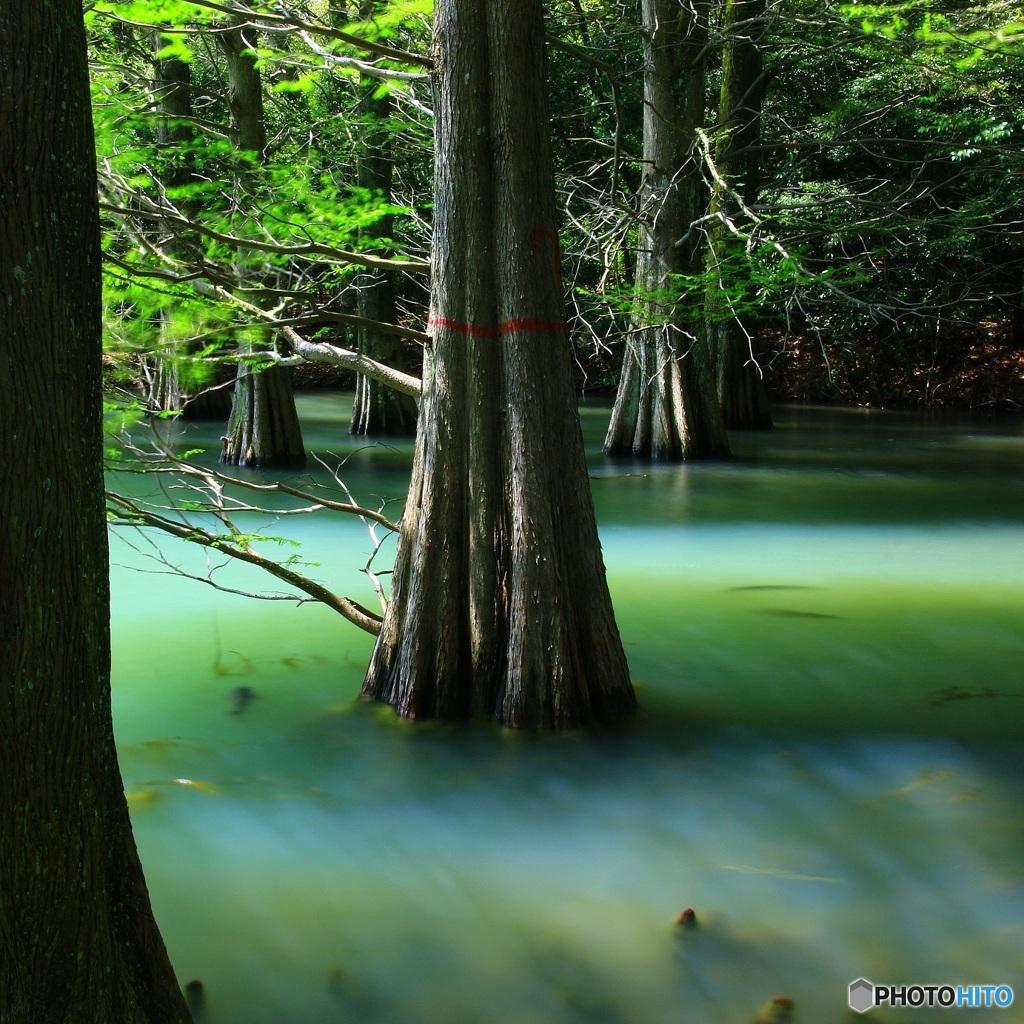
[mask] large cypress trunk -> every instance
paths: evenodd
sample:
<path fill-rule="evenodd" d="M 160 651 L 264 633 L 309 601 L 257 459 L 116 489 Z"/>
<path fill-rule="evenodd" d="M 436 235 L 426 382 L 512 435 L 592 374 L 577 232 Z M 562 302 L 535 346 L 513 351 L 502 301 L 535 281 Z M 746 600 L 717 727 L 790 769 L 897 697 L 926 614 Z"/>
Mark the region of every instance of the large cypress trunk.
<path fill-rule="evenodd" d="M 0 33 L 6 53 L 0 65 L 0 293 L 3 297 L 3 345 L 0 357 L 0 434 L 3 438 L 3 485 L 0 490 L 0 783 L 0 1020 L 8 1024 L 171 1024 L 190 1019 L 154 920 L 131 829 L 113 740 L 109 683 L 109 585 L 101 460 L 100 247 L 95 169 L 81 4 L 76 0 L 6 0 L 0 7 Z"/>
<path fill-rule="evenodd" d="M 428 347 L 413 476 L 400 536 L 391 599 L 363 688 L 364 697 L 390 702 L 403 715 L 422 718 L 482 717 L 521 727 L 568 728 L 633 711 L 635 701 L 605 579 L 571 378 L 559 262 L 545 92 L 545 47 L 541 0 L 439 0 L 435 8 L 435 225 L 431 330 L 434 343 Z"/>
<path fill-rule="evenodd" d="M 725 457 L 729 451 L 711 355 L 700 319 L 679 296 L 678 275 L 699 273 L 698 232 L 688 244 L 680 244 L 702 212 L 703 196 L 699 167 L 693 152 L 696 129 L 703 117 L 704 50 L 707 39 L 707 3 L 681 4 L 676 0 L 642 0 L 644 35 L 644 166 L 636 282 L 638 312 L 626 348 L 617 395 L 605 441 L 605 451 L 612 455 L 631 454 L 668 460 Z"/>
<path fill-rule="evenodd" d="M 726 38 L 722 58 L 722 70 L 714 158 L 718 178 L 711 197 L 710 212 L 735 219 L 739 213 L 737 195 L 749 206 L 758 194 L 760 173 L 755 153 L 760 136 L 759 124 L 765 91 L 762 50 L 765 27 L 765 0 L 724 0 L 723 28 Z M 727 296 L 727 264 L 730 258 L 742 257 L 742 242 L 727 231 L 721 221 L 711 220 L 708 231 L 708 284 L 705 309 L 707 331 L 718 360 L 718 388 L 727 427 L 740 429 L 769 428 L 773 425 L 762 373 L 754 357 L 750 328 L 730 306 Z"/>

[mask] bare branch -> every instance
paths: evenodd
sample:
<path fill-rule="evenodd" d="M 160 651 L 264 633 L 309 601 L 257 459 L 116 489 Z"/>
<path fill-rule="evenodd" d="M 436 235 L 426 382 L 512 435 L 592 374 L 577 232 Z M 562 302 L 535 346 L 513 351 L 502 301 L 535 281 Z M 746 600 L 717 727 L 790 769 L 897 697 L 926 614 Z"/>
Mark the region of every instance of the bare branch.
<path fill-rule="evenodd" d="M 421 392 L 421 383 L 417 378 L 381 363 L 355 351 L 324 343 L 315 343 L 305 340 L 292 328 L 284 324 L 271 312 L 265 311 L 218 286 L 197 282 L 196 287 L 201 294 L 211 294 L 234 304 L 267 321 L 280 332 L 294 352 L 305 360 L 345 366 L 378 380 L 399 391 L 418 398 Z"/>
<path fill-rule="evenodd" d="M 108 518 L 115 524 L 137 527 L 151 527 L 178 538 L 224 554 L 232 558 L 259 567 L 278 579 L 331 608 L 355 625 L 375 635 L 380 631 L 381 617 L 348 598 L 341 597 L 307 577 L 258 553 L 250 546 L 241 544 L 241 535 L 236 537 L 214 534 L 191 523 L 176 521 L 145 508 L 136 502 L 114 492 L 106 491 Z"/>

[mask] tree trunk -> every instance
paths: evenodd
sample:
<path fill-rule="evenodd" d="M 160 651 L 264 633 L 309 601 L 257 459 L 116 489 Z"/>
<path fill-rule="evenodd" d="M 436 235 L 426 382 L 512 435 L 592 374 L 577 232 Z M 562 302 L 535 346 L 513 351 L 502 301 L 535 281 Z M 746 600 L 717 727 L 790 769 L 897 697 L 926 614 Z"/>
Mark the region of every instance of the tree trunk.
<path fill-rule="evenodd" d="M 234 125 L 233 138 L 236 149 L 256 165 L 262 164 L 266 156 L 267 138 L 265 129 L 261 79 L 253 51 L 258 45 L 255 28 L 239 23 L 232 29 L 220 32 L 217 37 L 226 56 L 228 76 L 228 101 Z"/>
<path fill-rule="evenodd" d="M 679 275 L 699 273 L 700 263 L 696 243 L 679 244 L 703 209 L 700 169 L 693 153 L 696 128 L 702 123 L 704 108 L 704 50 L 707 39 L 707 3 L 681 4 L 676 0 L 642 0 L 645 64 L 644 87 L 644 171 L 636 278 L 638 313 L 628 340 L 619 386 L 605 442 L 605 452 L 671 460 L 726 457 L 730 454 L 714 374 L 714 364 L 698 318 L 679 297 Z"/>
<path fill-rule="evenodd" d="M 158 149 L 156 170 L 164 186 L 171 190 L 187 185 L 192 179 L 192 164 L 188 149 L 192 139 L 192 130 L 188 120 L 192 115 L 190 66 L 178 57 L 158 58 L 154 56 L 153 98 L 160 114 L 156 132 Z M 162 307 L 153 317 L 161 338 L 158 350 L 141 356 L 141 374 L 146 386 L 146 406 L 153 413 L 180 412 L 183 406 L 183 397 L 178 369 L 178 355 L 170 329 L 173 316 L 172 308 Z M 165 40 L 159 31 L 153 31 L 151 42 L 155 56 L 163 47 Z M 162 240 L 165 251 L 174 252 L 176 239 Z"/>
<path fill-rule="evenodd" d="M 765 0 L 725 0 L 723 30 L 726 36 L 722 59 L 722 72 L 714 160 L 719 177 L 749 205 L 758 193 L 758 164 L 752 152 L 760 137 L 759 124 L 765 91 L 762 50 L 764 30 Z M 728 302 L 724 265 L 732 255 L 742 255 L 742 243 L 712 219 L 708 232 L 708 285 L 705 308 L 707 331 L 718 358 L 718 388 L 727 427 L 740 429 L 771 428 L 773 424 L 762 374 L 753 355 L 750 332 Z M 734 217 L 737 212 L 736 199 L 717 184 L 712 193 L 710 212 Z"/>
<path fill-rule="evenodd" d="M 0 362 L 0 426 L 4 448 L 4 480 L 0 493 L 0 731 L 0 1019 L 6 1024 L 170 1024 L 190 1019 L 154 920 L 131 829 L 113 738 L 109 683 L 109 584 L 101 459 L 100 239 L 82 7 L 78 0 L 6 0 L 0 7 L 0 33 L 6 52 L 0 64 L 0 188 L 5 212 L 0 221 L 0 292 L 3 296 L 3 346 Z"/>
<path fill-rule="evenodd" d="M 365 77 L 361 85 L 363 117 L 371 119 L 359 159 L 358 186 L 380 203 L 392 204 L 392 158 L 388 122 L 391 115 L 391 99 L 387 92 L 382 93 L 380 80 Z M 354 434 L 413 435 L 416 429 L 417 407 L 411 396 L 394 391 L 375 379 L 359 375 L 349 431 Z M 394 274 L 386 271 L 368 271 L 358 277 L 359 314 L 363 317 L 385 323 L 397 323 L 396 292 Z M 365 326 L 359 330 L 358 352 L 404 371 L 405 367 L 401 342 L 395 336 Z M 390 256 L 390 240 L 393 230 L 393 217 L 389 214 L 381 217 L 364 231 L 367 240 L 380 240 L 382 244 L 374 247 L 377 255 Z M 364 3 L 361 13 L 364 18 L 370 17 L 377 3 Z"/>
<path fill-rule="evenodd" d="M 251 468 L 286 468 L 303 466 L 307 460 L 295 410 L 288 369 L 274 366 L 254 372 L 243 363 L 239 365 L 227 434 L 223 439 L 221 462 Z"/>
<path fill-rule="evenodd" d="M 559 266 L 546 94 L 543 12 L 540 0 L 437 0 L 434 17 L 436 146 L 432 312 L 413 476 L 399 541 L 391 599 L 363 688 L 364 697 L 391 703 L 403 715 L 420 718 L 480 717 L 519 727 L 567 728 L 631 712 L 636 704 L 606 585 L 573 389 Z"/>
<path fill-rule="evenodd" d="M 237 369 L 230 417 L 220 459 L 224 464 L 254 467 L 301 467 L 307 462 L 289 375 L 279 367 L 255 371 L 244 361 L 254 353 L 246 346 L 240 352 L 241 359 Z M 229 101 L 234 122 L 236 146 L 244 161 L 236 180 L 236 204 L 244 216 L 243 206 L 250 203 L 257 188 L 258 168 L 265 158 L 267 141 L 264 123 L 261 80 L 252 50 L 257 44 L 254 30 L 247 26 L 239 26 L 218 36 L 226 55 L 229 81 Z M 235 265 L 240 278 L 251 276 L 253 269 L 244 258 Z"/>
<path fill-rule="evenodd" d="M 179 57 L 154 57 L 153 93 L 159 113 L 156 133 L 158 149 L 157 169 L 160 179 L 184 215 L 195 216 L 195 203 L 177 196 L 176 192 L 194 182 L 194 163 L 190 149 L 194 140 L 191 73 L 190 64 Z M 179 412 L 186 419 L 222 419 L 230 414 L 231 392 L 225 385 L 224 367 L 218 365 L 211 382 L 200 385 L 191 382 L 183 385 L 179 370 L 180 360 L 190 354 L 179 350 L 180 343 L 172 335 L 173 307 L 164 307 L 157 315 L 162 341 L 160 352 L 142 356 L 142 375 L 146 385 L 148 409 L 158 412 Z M 173 255 L 180 255 L 183 248 L 180 235 L 176 232 L 162 240 L 163 249 Z M 162 49 L 166 40 L 158 30 L 151 35 L 154 55 Z"/>

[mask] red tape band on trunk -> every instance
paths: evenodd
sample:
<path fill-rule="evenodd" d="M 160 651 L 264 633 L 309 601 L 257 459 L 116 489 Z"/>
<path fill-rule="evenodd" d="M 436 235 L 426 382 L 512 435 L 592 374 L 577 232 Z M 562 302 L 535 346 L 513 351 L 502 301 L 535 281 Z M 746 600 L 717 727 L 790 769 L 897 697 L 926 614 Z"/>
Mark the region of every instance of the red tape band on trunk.
<path fill-rule="evenodd" d="M 495 327 L 491 327 L 431 316 L 428 321 L 428 327 L 440 326 L 466 335 L 496 338 L 500 336 L 516 332 L 554 333 L 563 331 L 567 328 L 565 322 L 546 322 L 530 319 L 519 319 L 506 321 Z"/>

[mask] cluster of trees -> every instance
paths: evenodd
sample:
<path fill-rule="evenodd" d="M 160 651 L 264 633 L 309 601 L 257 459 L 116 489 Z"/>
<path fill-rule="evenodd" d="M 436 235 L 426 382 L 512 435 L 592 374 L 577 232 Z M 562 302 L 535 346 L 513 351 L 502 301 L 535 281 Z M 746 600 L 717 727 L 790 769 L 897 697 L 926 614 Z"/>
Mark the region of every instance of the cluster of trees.
<path fill-rule="evenodd" d="M 547 125 L 544 29 L 540 1 L 448 0 L 434 10 L 434 104 L 437 121 L 431 338 L 425 352 L 416 463 L 409 506 L 403 519 L 394 586 L 364 690 L 411 715 L 487 714 L 516 725 L 569 726 L 631 711 L 634 698 L 605 583 L 574 402 L 560 283 L 554 271 L 555 205 Z M 190 1018 L 152 917 L 119 779 L 110 718 L 107 565 L 101 479 L 100 227 L 81 13 L 76 0 L 56 0 L 43 6 L 14 1 L 0 12 L 0 26 L 14 55 L 2 65 L 0 190 L 10 203 L 1 275 L 8 313 L 0 424 L 10 445 L 11 487 L 3 489 L 4 585 L 0 726 L 7 772 L 2 798 L 0 1013 L 5 1021 L 184 1022 Z M 218 298 L 244 288 L 255 240 L 244 227 L 225 237 L 242 255 L 227 282 L 205 282 Z M 192 240 L 137 233 L 137 249 L 159 256 L 167 280 L 180 278 L 176 250 Z M 256 173 L 245 149 L 232 190 Z M 258 373 L 245 350 L 239 365 Z M 131 210 L 104 199 L 106 212 Z"/>
<path fill-rule="evenodd" d="M 487 716 L 511 725 L 569 726 L 629 709 L 633 701 L 604 583 L 573 404 L 573 364 L 606 365 L 617 391 L 605 451 L 667 460 L 728 456 L 730 429 L 771 426 L 760 342 L 782 326 L 832 339 L 825 351 L 854 352 L 870 337 L 928 358 L 934 372 L 948 331 L 960 321 L 1021 321 L 1022 277 L 1018 214 L 1019 10 L 1007 4 L 809 4 L 802 0 L 641 0 L 634 8 L 604 0 L 572 0 L 516 17 L 502 4 L 314 0 L 286 5 L 211 0 L 97 0 L 88 10 L 105 250 L 109 357 L 130 378 L 143 377 L 149 410 L 211 415 L 219 397 L 227 422 L 221 461 L 249 466 L 299 466 L 306 460 L 287 368 L 313 360 L 358 372 L 353 432 L 419 432 L 410 496 L 402 524 L 374 521 L 400 534 L 391 592 L 378 615 L 262 558 L 221 501 L 224 479 L 206 475 L 222 532 L 113 499 L 112 513 L 261 565 L 379 637 L 363 692 L 412 716 Z M 515 60 L 520 88 L 505 90 L 496 52 Z M 446 37 L 449 14 L 461 35 Z"/>
<path fill-rule="evenodd" d="M 297 465 L 304 458 L 286 371 L 298 359 L 330 360 L 362 373 L 354 430 L 417 430 L 416 457 L 387 608 L 365 624 L 379 636 L 363 691 L 411 716 L 482 716 L 512 725 L 563 728 L 629 713 L 635 702 L 604 576 L 576 413 L 570 333 L 624 354 L 608 449 L 675 458 L 725 454 L 728 425 L 766 423 L 753 327 L 783 309 L 813 329 L 890 331 L 911 340 L 961 315 L 1003 317 L 1020 331 L 1019 158 L 1019 10 L 1005 3 L 842 8 L 793 0 L 641 0 L 637 9 L 609 0 L 572 0 L 545 11 L 540 0 L 246 3 L 208 0 L 96 0 L 87 6 L 97 147 L 94 152 L 82 14 L 78 0 L 8 0 L 0 9 L 0 193 L 4 198 L 0 275 L 6 309 L 0 411 L 9 474 L 3 498 L 0 731 L 7 774 L 0 794 L 0 1016 L 6 1021 L 180 1022 L 189 1019 L 148 905 L 117 770 L 111 730 L 100 426 L 101 320 L 106 317 L 108 372 L 144 381 L 148 407 L 169 412 L 231 393 L 225 463 Z M 114 515 L 145 524 L 154 520 L 115 499 Z M 571 284 L 574 315 L 566 322 L 564 284 Z M 214 538 L 246 554 L 247 539 Z"/>
<path fill-rule="evenodd" d="M 629 713 L 635 701 L 605 582 L 575 405 L 557 254 L 556 216 L 546 106 L 546 55 L 541 0 L 441 0 L 434 12 L 433 104 L 436 121 L 430 339 L 425 348 L 413 486 L 402 523 L 393 588 L 363 692 L 414 716 L 487 715 L 512 725 L 562 728 Z M 18 0 L 0 10 L 0 27 L 13 50 L 1 69 L 0 190 L 9 204 L 0 274 L 7 310 L 0 425 L 10 446 L 10 487 L 4 491 L 1 729 L 7 774 L 1 797 L 0 1013 L 5 1021 L 184 1022 L 190 1018 L 152 917 L 118 774 L 110 716 L 107 566 L 101 474 L 100 225 L 81 13 L 76 0 L 37 5 Z M 247 295 L 254 252 L 280 255 L 278 242 L 261 249 L 259 232 L 244 224 L 213 235 L 239 255 L 231 264 L 205 266 L 200 290 L 255 314 L 270 290 L 268 267 L 257 267 L 253 295 Z M 163 211 L 153 231 L 131 227 L 137 248 L 166 268 L 134 271 L 178 286 L 182 251 L 200 234 L 197 217 L 168 235 Z M 260 169 L 241 146 L 227 195 L 251 188 Z M 278 367 L 260 365 L 252 338 L 245 338 L 238 363 L 251 376 Z M 103 210 L 127 221 L 139 211 L 104 194 Z M 154 326 L 175 315 L 180 293 L 168 289 Z M 124 243 L 114 244 L 113 263 L 123 268 L 134 261 Z M 235 67 L 228 90 L 243 90 L 245 74 Z M 144 215 L 154 210 L 139 190 L 134 199 Z M 236 42 L 232 14 L 225 50 Z M 356 266 L 382 269 L 359 255 Z M 258 387 L 243 401 L 256 407 Z"/>
<path fill-rule="evenodd" d="M 364 692 L 414 716 L 490 715 L 508 724 L 565 727 L 633 704 L 603 579 L 574 411 L 567 334 L 578 362 L 606 366 L 616 391 L 605 451 L 667 460 L 728 456 L 730 429 L 771 426 L 760 343 L 780 326 L 830 339 L 825 351 L 870 363 L 862 343 L 880 337 L 926 377 L 935 372 L 947 334 L 959 321 L 1021 321 L 1020 178 L 1019 10 L 1005 3 L 847 5 L 765 0 L 566 0 L 518 19 L 501 4 L 307 0 L 289 5 L 210 0 L 96 0 L 89 10 L 107 280 L 108 354 L 128 375 L 143 375 L 150 410 L 210 414 L 219 395 L 227 421 L 221 461 L 249 466 L 299 466 L 305 458 L 287 367 L 313 360 L 359 372 L 353 432 L 419 432 L 408 508 L 398 531 L 398 559 L 380 615 L 271 565 L 218 504 L 220 532 L 114 500 L 115 516 L 168 531 L 265 567 L 379 636 Z M 499 51 L 542 77 L 534 92 L 508 90 L 489 54 Z M 468 42 L 461 51 L 445 36 L 449 6 Z"/>
<path fill-rule="evenodd" d="M 810 4 L 802 0 L 644 0 L 632 6 L 603 0 L 564 0 L 546 6 L 552 153 L 577 384 L 617 389 L 606 451 L 671 459 L 728 455 L 728 429 L 770 426 L 765 379 L 786 388 L 788 372 L 815 352 L 837 398 L 943 401 L 943 362 L 997 333 L 1024 349 L 1024 251 L 1021 246 L 1021 8 L 1009 3 Z M 284 366 L 315 359 L 359 370 L 352 431 L 412 434 L 429 316 L 435 114 L 428 1 L 318 0 L 281 4 L 98 0 L 88 14 L 104 215 L 110 354 L 138 353 L 153 408 L 228 419 L 223 461 L 253 466 L 300 465 L 305 457 Z M 558 266 L 551 238 L 533 238 Z"/>

